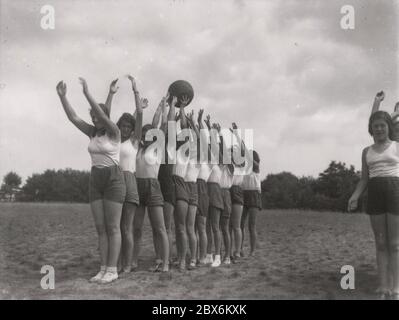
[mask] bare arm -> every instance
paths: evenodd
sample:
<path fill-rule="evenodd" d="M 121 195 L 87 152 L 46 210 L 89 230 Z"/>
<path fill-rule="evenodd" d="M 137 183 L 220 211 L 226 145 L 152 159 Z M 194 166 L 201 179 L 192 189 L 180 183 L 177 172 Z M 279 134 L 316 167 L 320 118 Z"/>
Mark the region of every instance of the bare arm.
<path fill-rule="evenodd" d="M 381 91 L 377 93 L 374 100 L 371 113 L 372 114 L 378 111 L 381 103 L 384 99 L 385 95 L 383 91 Z"/>
<path fill-rule="evenodd" d="M 184 128 L 188 128 L 188 124 L 187 119 L 185 112 L 185 107 L 188 103 L 189 102 L 189 98 L 187 96 L 183 96 L 181 100 L 180 107 L 180 112 L 179 110 L 181 124 L 181 128 L 184 129 Z"/>
<path fill-rule="evenodd" d="M 135 109 L 134 116 L 136 121 L 135 124 L 135 129 L 133 135 L 131 136 L 132 144 L 141 140 L 142 131 L 143 115 L 143 108 L 142 101 L 140 97 L 139 92 L 137 89 L 137 87 L 135 79 L 130 75 L 128 75 L 128 79 L 131 81 L 132 85 L 132 90 L 134 94 L 135 100 Z"/>
<path fill-rule="evenodd" d="M 79 78 L 81 83 L 83 87 L 83 92 L 91 107 L 96 116 L 98 117 L 99 121 L 101 121 L 105 127 L 111 138 L 118 139 L 116 138 L 120 137 L 120 132 L 118 127 L 112 122 L 90 94 L 85 79 L 81 78 Z"/>
<path fill-rule="evenodd" d="M 362 164 L 361 177 L 358 183 L 354 192 L 348 202 L 348 211 L 353 211 L 357 209 L 358 205 L 358 201 L 361 195 L 362 195 L 368 184 L 369 177 L 369 173 L 367 164 L 366 160 L 366 156 L 368 149 L 368 147 L 363 150 L 362 155 Z"/>
<path fill-rule="evenodd" d="M 118 80 L 119 79 L 116 79 L 111 82 L 108 95 L 106 100 L 105 105 L 108 111 L 108 114 L 112 114 L 111 113 L 112 100 L 114 95 L 117 91 L 119 88 L 116 84 Z"/>
<path fill-rule="evenodd" d="M 94 127 L 83 120 L 79 117 L 71 106 L 69 102 L 66 97 L 66 90 L 67 92 L 66 84 L 62 81 L 60 81 L 57 85 L 56 89 L 61 101 L 64 110 L 69 120 L 82 132 L 89 137 L 91 137 L 93 133 Z"/>
<path fill-rule="evenodd" d="M 245 154 L 250 154 L 250 152 L 247 148 L 244 142 L 244 140 L 239 137 L 237 129 L 238 129 L 238 126 L 233 121 L 232 126 L 233 129 L 230 129 L 233 134 L 234 134 L 237 139 L 238 142 L 241 143 L 241 150 L 243 149 L 245 150 Z M 259 162 L 258 162 L 254 159 L 251 160 L 257 165 L 259 165 Z"/>

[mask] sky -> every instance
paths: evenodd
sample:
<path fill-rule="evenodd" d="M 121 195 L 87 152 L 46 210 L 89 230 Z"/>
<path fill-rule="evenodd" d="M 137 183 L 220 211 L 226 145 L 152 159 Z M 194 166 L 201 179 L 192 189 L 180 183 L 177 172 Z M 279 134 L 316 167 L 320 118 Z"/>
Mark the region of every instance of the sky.
<path fill-rule="evenodd" d="M 261 176 L 288 170 L 298 176 L 308 175 L 317 176 L 333 159 L 354 165 L 359 170 L 362 149 L 373 142 L 367 131 L 368 119 L 375 93 L 383 89 L 387 95 L 381 109 L 391 112 L 399 99 L 398 78 L 398 6 L 395 0 L 357 0 L 331 1 L 313 0 L 233 1 L 221 0 L 108 1 L 0 0 L 0 179 L 11 170 L 25 178 L 48 169 L 72 168 L 90 170 L 90 158 L 87 151 L 88 139 L 67 120 L 55 90 L 57 82 L 63 79 L 67 85 L 67 97 L 77 113 L 89 123 L 89 106 L 82 93 L 78 77 L 85 77 L 92 95 L 100 102 L 105 101 L 110 81 L 119 77 L 119 91 L 114 97 L 111 119 L 116 121 L 123 112 L 133 112 L 134 100 L 130 85 L 125 75 L 129 73 L 136 77 L 141 95 L 148 98 L 150 105 L 145 111 L 144 122 L 149 122 L 160 100 L 173 80 L 184 79 L 191 83 L 196 94 L 189 108 L 202 109 L 225 128 L 234 121 L 242 128 L 254 130 L 254 148 L 261 154 Z M 341 29 L 341 7 L 348 4 L 354 7 L 355 29 L 347 30 Z M 55 16 L 55 29 L 46 31 L 41 26 L 43 5 L 53 5 Z"/>

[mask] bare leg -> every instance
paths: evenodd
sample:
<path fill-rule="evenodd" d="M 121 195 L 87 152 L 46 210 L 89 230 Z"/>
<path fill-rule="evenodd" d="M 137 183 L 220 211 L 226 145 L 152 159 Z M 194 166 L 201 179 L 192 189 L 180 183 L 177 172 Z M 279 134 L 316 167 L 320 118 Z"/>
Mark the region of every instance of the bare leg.
<path fill-rule="evenodd" d="M 242 234 L 242 239 L 240 249 L 240 255 L 243 256 L 244 254 L 244 248 L 245 230 L 245 225 L 248 218 L 248 214 L 249 210 L 244 207 L 240 224 L 240 226 Z"/>
<path fill-rule="evenodd" d="M 203 262 L 206 256 L 207 250 L 207 242 L 206 221 L 206 217 L 197 214 L 196 219 L 196 226 L 198 231 L 199 255 L 199 260 Z"/>
<path fill-rule="evenodd" d="M 376 246 L 377 268 L 378 269 L 379 285 L 378 291 L 383 292 L 383 293 L 388 292 L 390 288 L 389 283 L 389 274 L 388 270 L 389 266 L 389 253 L 388 248 L 387 225 L 387 214 L 380 214 L 378 215 L 370 215 L 370 220 L 371 224 L 374 234 Z"/>
<path fill-rule="evenodd" d="M 136 268 L 138 264 L 138 258 L 140 254 L 142 242 L 142 236 L 143 224 L 145 212 L 145 207 L 140 205 L 136 210 L 133 221 L 133 239 L 134 237 L 133 247 L 132 268 Z"/>
<path fill-rule="evenodd" d="M 120 253 L 121 245 L 121 233 L 120 226 L 122 211 L 122 204 L 104 199 L 103 201 L 105 217 L 106 228 L 108 239 L 108 250 L 107 267 L 117 267 L 118 258 Z"/>
<path fill-rule="evenodd" d="M 137 206 L 136 204 L 132 203 L 124 203 L 122 211 L 121 226 L 122 242 L 121 259 L 122 268 L 126 271 L 130 271 L 131 266 L 132 262 L 133 246 L 133 222 L 134 216 Z"/>
<path fill-rule="evenodd" d="M 250 208 L 249 211 L 249 223 L 250 243 L 250 255 L 253 255 L 257 247 L 257 237 L 256 222 L 256 218 L 259 211 L 259 209 L 257 208 Z"/>
<path fill-rule="evenodd" d="M 206 226 L 207 245 L 207 254 L 212 254 L 213 246 L 213 236 L 211 222 L 211 213 L 209 212 L 208 217 L 209 218 L 205 218 Z M 209 207 L 209 211 L 212 210 Z"/>
<path fill-rule="evenodd" d="M 97 233 L 99 238 L 99 249 L 101 264 L 101 266 L 107 266 L 108 246 L 108 239 L 105 224 L 105 217 L 103 204 L 103 200 L 96 200 L 90 203 L 93 216 Z"/>
<path fill-rule="evenodd" d="M 195 230 L 195 224 L 197 209 L 197 207 L 191 205 L 188 207 L 188 211 L 186 223 L 186 228 L 187 232 L 190 251 L 191 262 L 189 263 L 196 263 L 197 247 L 197 242 Z"/>
<path fill-rule="evenodd" d="M 214 239 L 215 247 L 215 255 L 220 255 L 221 251 L 221 241 L 220 222 L 221 210 L 211 206 L 210 210 L 211 210 L 210 214 L 212 230 Z"/>
<path fill-rule="evenodd" d="M 185 262 L 187 251 L 187 239 L 186 226 L 186 222 L 188 211 L 188 203 L 184 201 L 178 200 L 176 204 L 175 211 L 177 221 L 175 226 L 177 230 L 178 236 L 177 241 L 179 242 L 178 249 L 180 248 L 180 253 L 178 253 L 180 268 L 182 270 L 185 266 Z"/>
<path fill-rule="evenodd" d="M 230 220 L 231 232 L 233 235 L 234 242 L 232 242 L 231 248 L 232 248 L 231 252 L 231 256 L 238 257 L 239 257 L 239 253 L 241 249 L 242 241 L 242 232 L 240 224 L 241 224 L 241 220 L 243 211 L 243 206 L 238 204 L 233 204 L 232 209 L 232 214 Z"/>
<path fill-rule="evenodd" d="M 389 248 L 390 258 L 389 256 L 390 262 L 390 271 L 392 279 L 392 292 L 399 295 L 399 215 L 389 214 L 387 216 L 388 234 Z"/>
<path fill-rule="evenodd" d="M 164 220 L 163 207 L 161 206 L 156 206 L 154 207 L 148 207 L 150 221 L 152 228 L 155 232 L 156 236 L 157 236 L 158 248 L 160 248 L 161 258 L 163 262 L 163 271 L 169 271 L 169 243 Z"/>
<path fill-rule="evenodd" d="M 223 215 L 220 219 L 220 227 L 222 231 L 224 245 L 225 251 L 223 259 L 225 260 L 230 258 L 231 244 L 229 229 L 230 219 L 229 217 L 223 217 Z"/>
<path fill-rule="evenodd" d="M 168 238 L 170 257 L 172 254 L 172 247 L 173 249 L 172 240 L 172 218 L 174 210 L 174 205 L 168 202 L 165 202 L 163 208 L 165 225 Z"/>

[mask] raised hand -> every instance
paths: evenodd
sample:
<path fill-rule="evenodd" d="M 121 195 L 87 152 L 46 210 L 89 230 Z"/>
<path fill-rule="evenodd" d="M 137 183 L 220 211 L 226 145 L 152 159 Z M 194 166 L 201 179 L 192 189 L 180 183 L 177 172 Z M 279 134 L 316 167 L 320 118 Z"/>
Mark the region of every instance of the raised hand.
<path fill-rule="evenodd" d="M 183 95 L 180 100 L 180 107 L 183 108 L 188 105 L 188 104 L 190 101 L 189 97 L 185 95 Z"/>
<path fill-rule="evenodd" d="M 116 79 L 112 81 L 110 85 L 109 91 L 111 94 L 115 94 L 119 88 L 117 85 L 117 83 L 118 79 Z"/>
<path fill-rule="evenodd" d="M 81 77 L 79 77 L 79 80 L 83 88 L 83 92 L 85 93 L 88 92 L 88 88 L 87 83 L 85 79 Z"/>
<path fill-rule="evenodd" d="M 140 100 L 142 108 L 143 109 L 147 108 L 148 106 L 148 100 L 147 98 L 144 98 L 140 99 Z"/>
<path fill-rule="evenodd" d="M 198 113 L 197 123 L 198 121 L 198 123 L 202 122 L 203 112 L 204 114 L 204 109 L 200 109 Z"/>
<path fill-rule="evenodd" d="M 204 121 L 209 129 L 211 128 L 210 120 L 210 116 L 209 113 L 206 117 L 206 119 Z"/>
<path fill-rule="evenodd" d="M 135 93 L 138 92 L 137 87 L 137 85 L 134 77 L 129 74 L 128 76 L 127 74 L 127 78 L 131 81 L 133 93 L 134 91 Z"/>
<path fill-rule="evenodd" d="M 61 81 L 57 84 L 56 88 L 57 92 L 60 97 L 62 97 L 66 95 L 67 89 L 66 84 L 62 81 Z"/>
<path fill-rule="evenodd" d="M 385 95 L 384 91 L 381 91 L 377 93 L 375 97 L 375 100 L 379 102 L 382 102 L 384 100 L 385 96 Z"/>

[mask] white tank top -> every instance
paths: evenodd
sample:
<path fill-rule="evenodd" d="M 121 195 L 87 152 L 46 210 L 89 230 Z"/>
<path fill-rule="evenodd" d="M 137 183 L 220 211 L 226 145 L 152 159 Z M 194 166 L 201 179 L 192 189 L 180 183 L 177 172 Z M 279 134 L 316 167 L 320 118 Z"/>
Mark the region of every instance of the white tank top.
<path fill-rule="evenodd" d="M 184 179 L 187 171 L 188 161 L 189 163 L 189 157 L 179 151 L 177 151 L 176 154 L 176 162 L 173 166 L 173 171 L 171 172 L 175 175 L 179 176 Z"/>
<path fill-rule="evenodd" d="M 393 141 L 388 148 L 381 153 L 376 152 L 371 146 L 368 149 L 366 155 L 366 161 L 368 166 L 369 174 L 369 178 L 378 177 L 399 177 L 399 143 Z"/>
<path fill-rule="evenodd" d="M 244 177 L 245 177 L 245 167 L 235 167 L 234 169 L 234 173 L 232 185 L 238 186 L 242 186 Z"/>
<path fill-rule="evenodd" d="M 221 177 L 222 173 L 222 171 L 219 165 L 214 165 L 212 169 L 211 173 L 208 179 L 208 182 L 212 182 L 215 183 L 220 184 Z"/>
<path fill-rule="evenodd" d="M 221 188 L 229 188 L 232 186 L 233 180 L 233 175 L 228 168 L 228 166 L 226 165 L 224 165 L 221 170 L 222 171 L 221 175 L 220 184 Z"/>
<path fill-rule="evenodd" d="M 261 184 L 260 177 L 260 173 L 258 173 L 252 172 L 244 177 L 242 186 L 243 190 L 256 190 L 260 192 L 261 190 Z"/>
<path fill-rule="evenodd" d="M 200 168 L 198 176 L 198 179 L 201 179 L 207 182 L 209 178 L 212 171 L 212 169 L 213 165 L 211 164 L 203 163 L 205 164 L 200 164 Z"/>
<path fill-rule="evenodd" d="M 138 143 L 133 144 L 131 140 L 127 138 L 127 140 L 122 143 L 121 142 L 120 153 L 120 166 L 123 171 L 128 171 L 132 173 L 136 172 L 136 163 L 137 149 Z"/>
<path fill-rule="evenodd" d="M 92 166 L 99 167 L 108 167 L 120 164 L 119 163 L 120 155 L 120 148 L 121 142 L 116 142 L 110 139 L 107 134 L 103 134 L 105 135 L 91 137 L 88 147 L 88 151 L 91 157 Z"/>
<path fill-rule="evenodd" d="M 144 151 L 144 149 L 140 147 L 137 153 L 136 160 L 136 178 L 150 178 L 157 179 L 160 166 L 162 158 L 157 156 L 156 150 L 149 147 Z"/>

